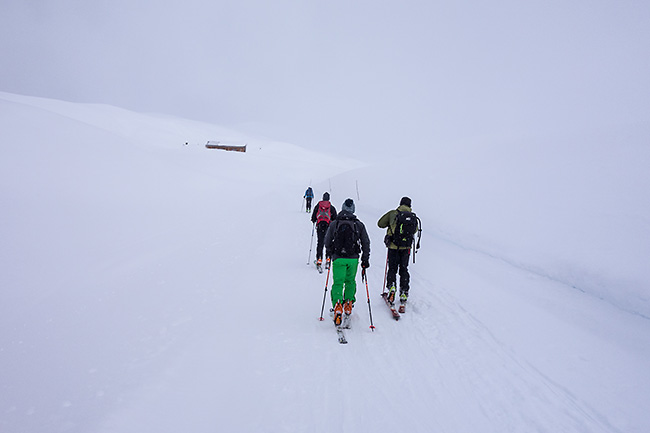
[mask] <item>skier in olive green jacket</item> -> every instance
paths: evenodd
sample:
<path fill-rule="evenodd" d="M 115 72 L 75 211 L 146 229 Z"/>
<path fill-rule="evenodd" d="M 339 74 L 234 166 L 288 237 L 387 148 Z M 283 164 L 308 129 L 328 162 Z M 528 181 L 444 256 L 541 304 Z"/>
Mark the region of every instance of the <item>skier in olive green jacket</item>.
<path fill-rule="evenodd" d="M 386 282 L 388 291 L 387 299 L 391 304 L 394 302 L 396 291 L 396 277 L 399 270 L 400 280 L 399 288 L 400 294 L 400 303 L 405 304 L 408 298 L 410 277 L 408 270 L 408 266 L 411 246 L 403 246 L 399 247 L 392 242 L 392 237 L 396 227 L 396 219 L 399 212 L 412 212 L 410 197 L 403 197 L 398 208 L 389 211 L 380 218 L 377 224 L 379 228 L 387 228 L 387 233 L 384 240 L 388 250 L 388 266 Z"/>

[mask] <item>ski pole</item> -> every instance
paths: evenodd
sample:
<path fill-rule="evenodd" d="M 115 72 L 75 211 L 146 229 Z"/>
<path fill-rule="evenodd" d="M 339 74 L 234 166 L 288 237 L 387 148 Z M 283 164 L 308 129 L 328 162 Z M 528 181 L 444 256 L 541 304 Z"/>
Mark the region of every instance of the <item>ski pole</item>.
<path fill-rule="evenodd" d="M 326 282 L 325 286 L 323 299 L 320 317 L 319 320 L 322 321 L 324 320 L 323 316 L 324 308 L 326 297 L 328 285 L 328 283 L 331 265 L 329 269 L 328 267 L 328 274 L 327 272 Z"/>
<path fill-rule="evenodd" d="M 303 211 L 303 207 L 305 202 L 305 198 L 304 196 L 302 201 L 301 208 L 301 212 Z"/>
<path fill-rule="evenodd" d="M 415 242 L 415 238 L 414 236 L 413 243 L 414 247 L 413 252 L 413 262 L 415 265 L 416 259 L 416 254 L 420 247 L 421 235 L 422 234 L 421 221 L 418 216 L 417 218 L 418 226 L 418 236 L 417 245 Z"/>
<path fill-rule="evenodd" d="M 370 321 L 370 329 L 374 332 L 375 327 L 373 323 L 372 315 L 371 310 L 371 306 L 369 292 L 367 277 L 365 268 L 363 269 L 362 270 L 362 280 L 365 280 L 367 295 L 368 304 Z"/>
<path fill-rule="evenodd" d="M 410 253 L 412 249 L 413 252 L 413 262 L 415 265 L 416 261 L 416 256 L 417 250 L 415 248 L 415 240 L 414 240 L 412 245 L 411 246 L 410 250 L 409 248 L 409 253 Z"/>
<path fill-rule="evenodd" d="M 409 255 L 410 254 L 412 250 L 413 254 L 413 262 L 415 265 L 416 259 L 416 254 L 417 250 L 415 248 L 415 236 L 414 236 L 411 244 L 408 250 Z M 408 262 L 408 257 L 407 259 L 407 264 Z"/>
<path fill-rule="evenodd" d="M 382 291 L 382 296 L 385 292 L 386 286 L 387 273 L 388 267 L 388 258 L 389 260 L 388 254 L 389 250 L 387 247 L 387 254 L 385 270 L 384 277 L 384 281 Z"/>
<path fill-rule="evenodd" d="M 310 244 L 310 248 L 308 258 L 307 265 L 310 265 L 311 252 L 312 250 L 314 233 L 315 225 L 315 223 L 313 223 L 311 238 Z"/>

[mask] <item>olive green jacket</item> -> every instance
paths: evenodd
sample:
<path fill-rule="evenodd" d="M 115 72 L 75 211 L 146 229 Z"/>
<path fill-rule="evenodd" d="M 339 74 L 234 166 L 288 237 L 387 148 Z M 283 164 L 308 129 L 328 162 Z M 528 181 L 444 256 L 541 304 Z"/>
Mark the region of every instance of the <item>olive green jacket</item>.
<path fill-rule="evenodd" d="M 396 225 L 396 217 L 398 212 L 407 211 L 412 213 L 412 208 L 408 206 L 404 205 L 400 205 L 397 209 L 391 210 L 386 213 L 378 220 L 377 224 L 379 228 L 387 228 L 386 238 L 392 238 Z M 390 243 L 387 248 L 394 249 L 398 249 L 396 245 L 391 242 Z M 409 249 L 411 247 L 399 247 L 399 249 Z"/>

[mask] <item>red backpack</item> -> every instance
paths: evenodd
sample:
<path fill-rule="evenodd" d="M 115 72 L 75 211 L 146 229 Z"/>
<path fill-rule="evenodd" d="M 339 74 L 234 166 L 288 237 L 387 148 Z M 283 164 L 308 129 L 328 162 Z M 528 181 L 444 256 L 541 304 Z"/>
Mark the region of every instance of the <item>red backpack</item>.
<path fill-rule="evenodd" d="M 326 221 L 328 225 L 331 221 L 331 215 L 330 202 L 328 201 L 321 201 L 318 203 L 317 220 L 317 224 L 321 222 L 322 221 Z"/>

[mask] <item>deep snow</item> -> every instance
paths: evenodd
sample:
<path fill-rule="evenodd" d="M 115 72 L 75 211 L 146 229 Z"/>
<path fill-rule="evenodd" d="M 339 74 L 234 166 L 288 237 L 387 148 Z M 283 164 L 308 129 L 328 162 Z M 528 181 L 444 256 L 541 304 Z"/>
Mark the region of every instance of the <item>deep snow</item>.
<path fill-rule="evenodd" d="M 4 140 L 0 162 L 1 240 L 0 430 L 10 432 L 302 432 L 359 431 L 468 432 L 650 432 L 646 406 L 650 387 L 650 275 L 646 265 L 650 252 L 648 131 L 634 125 L 605 135 L 534 138 L 510 142 L 397 144 L 409 157 L 371 165 L 179 118 L 139 114 L 108 106 L 78 104 L 0 93 L 0 127 Z M 371 333 L 365 287 L 360 283 L 348 346 L 339 345 L 330 321 L 318 322 L 326 277 L 307 265 L 312 224 L 300 207 L 304 189 L 311 182 L 318 196 L 328 190 L 337 209 L 346 197 L 354 198 L 372 239 L 369 286 L 375 331 Z M 400 322 L 393 322 L 380 298 L 386 252 L 375 221 L 404 195 L 409 195 L 424 226 L 422 248 L 412 269 L 411 307 Z M 204 149 L 207 140 L 248 142 L 246 154 Z"/>

